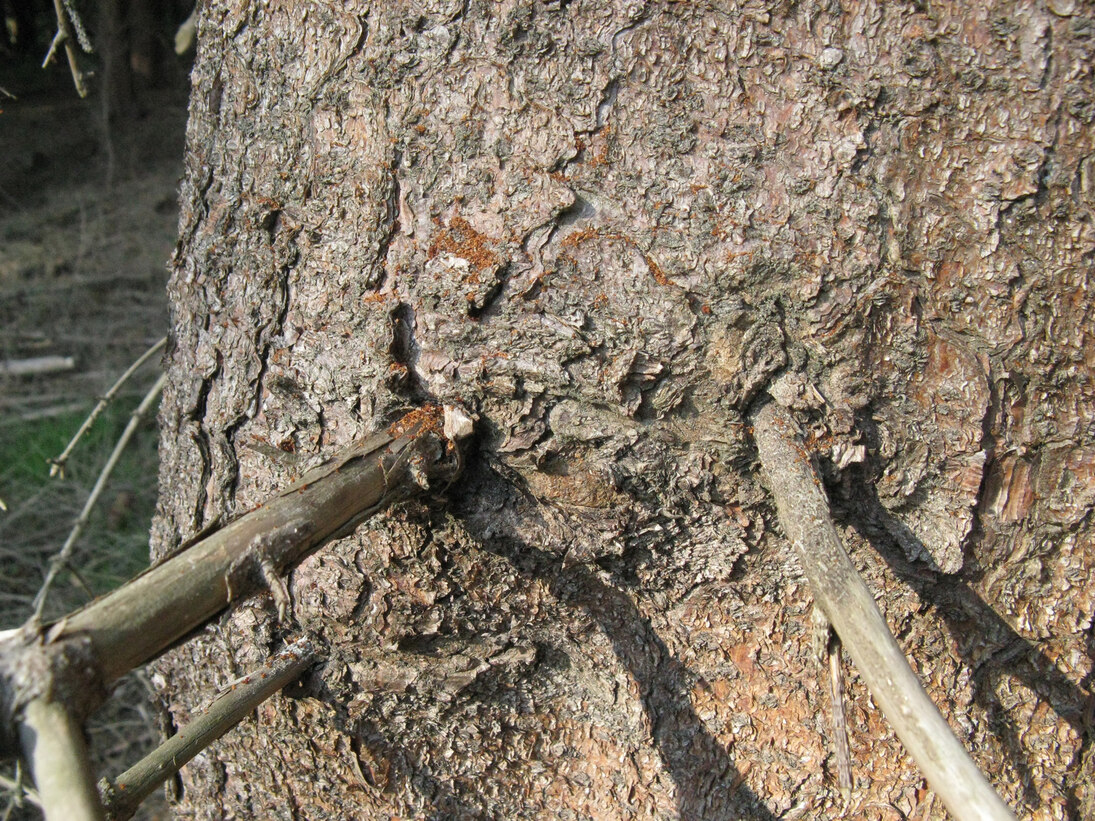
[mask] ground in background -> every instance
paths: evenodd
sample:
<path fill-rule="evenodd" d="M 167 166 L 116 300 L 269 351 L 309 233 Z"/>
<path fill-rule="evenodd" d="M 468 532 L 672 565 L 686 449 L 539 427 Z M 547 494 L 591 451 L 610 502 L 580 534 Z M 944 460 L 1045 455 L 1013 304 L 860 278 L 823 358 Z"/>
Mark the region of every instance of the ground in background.
<path fill-rule="evenodd" d="M 124 126 L 103 127 L 96 100 L 79 101 L 64 70 L 33 73 L 24 66 L 0 76 L 0 85 L 19 99 L 0 99 L 0 495 L 8 509 L 0 514 L 0 630 L 25 620 L 50 556 L 60 548 L 127 418 L 156 377 L 158 356 L 141 370 L 74 455 L 63 480 L 49 479 L 46 459 L 57 455 L 95 402 L 129 363 L 167 332 L 166 267 L 175 239 L 177 219 L 176 190 L 182 170 L 186 85 L 142 94 L 143 115 Z M 56 616 L 111 588 L 147 564 L 147 535 L 157 491 L 155 417 L 145 422 L 117 470 L 77 550 L 75 565 L 80 577 L 65 573 L 51 595 L 49 613 Z M 116 774 L 137 759 L 157 739 L 157 704 L 139 676 L 130 676 L 88 728 L 101 774 Z M 17 377 L 4 374 L 1 364 L 48 356 L 72 357 L 73 367 L 57 373 Z M 162 802 L 154 802 L 140 817 L 162 816 Z M 0 793 L 0 814 L 9 801 Z"/>

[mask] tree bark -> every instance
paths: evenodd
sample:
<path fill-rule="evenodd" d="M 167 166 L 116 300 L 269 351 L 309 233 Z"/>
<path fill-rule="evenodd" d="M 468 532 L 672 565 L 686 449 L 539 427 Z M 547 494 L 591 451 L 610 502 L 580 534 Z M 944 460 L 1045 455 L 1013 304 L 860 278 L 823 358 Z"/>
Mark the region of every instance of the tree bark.
<path fill-rule="evenodd" d="M 184 725 L 217 686 L 263 659 L 284 631 L 310 633 L 329 655 L 292 696 L 280 696 L 185 769 L 178 817 L 831 818 L 844 812 L 829 751 L 825 677 L 810 664 L 809 595 L 763 485 L 744 416 L 765 391 L 809 429 L 843 541 L 936 704 L 1005 800 L 1024 818 L 1078 817 L 1093 812 L 1092 697 L 1095 452 L 1091 283 L 1095 194 L 1095 17 L 1081 3 L 989 4 L 522 2 L 253 3 L 207 0 L 202 7 L 172 286 L 174 325 L 162 415 L 161 503 L 152 548 L 158 557 L 215 520 L 252 507 L 317 460 L 421 401 L 461 402 L 480 415 L 478 441 L 458 485 L 379 517 L 305 562 L 290 578 L 295 626 L 277 626 L 271 600 L 242 607 L 159 662 L 156 677 L 176 722 Z M 945 817 L 852 671 L 847 698 L 853 770 L 852 818 Z"/>

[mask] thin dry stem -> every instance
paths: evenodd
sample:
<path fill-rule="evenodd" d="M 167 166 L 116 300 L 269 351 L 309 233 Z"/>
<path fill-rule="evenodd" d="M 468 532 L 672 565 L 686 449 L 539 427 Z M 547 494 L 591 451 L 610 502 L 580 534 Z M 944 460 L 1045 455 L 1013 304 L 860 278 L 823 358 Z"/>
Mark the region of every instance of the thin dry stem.
<path fill-rule="evenodd" d="M 11 778 L 5 775 L 0 775 L 0 787 L 17 796 L 16 801 L 26 801 L 31 804 L 40 809 L 42 808 L 42 802 L 36 790 L 24 782 L 21 768 L 22 765 L 20 761 L 16 778 Z"/>
<path fill-rule="evenodd" d="M 43 62 L 43 68 L 48 65 L 55 53 L 58 46 L 63 44 L 76 91 L 81 98 L 87 97 L 88 89 L 84 73 L 79 67 L 76 49 L 76 44 L 71 21 L 63 0 L 54 0 L 54 6 L 58 24 L 58 30 Z"/>
<path fill-rule="evenodd" d="M 168 337 L 164 336 L 138 357 L 104 394 L 60 455 L 50 460 L 50 477 L 56 477 L 59 473 L 63 480 L 65 466 L 74 448 L 126 383 L 140 367 L 165 346 Z"/>
<path fill-rule="evenodd" d="M 115 821 L 130 818 L 145 798 L 168 778 L 172 776 L 197 754 L 237 724 L 265 700 L 299 677 L 316 656 L 315 650 L 308 638 L 302 638 L 271 658 L 260 668 L 226 687 L 203 712 L 147 756 L 112 781 L 104 778 L 98 786 L 109 818 Z"/>
<path fill-rule="evenodd" d="M 36 624 L 40 623 L 50 589 L 56 577 L 70 560 L 77 541 L 88 523 L 91 513 L 99 499 L 122 454 L 135 433 L 141 421 L 157 400 L 165 382 L 166 376 L 161 375 L 147 393 L 139 405 L 132 413 L 129 421 L 102 470 L 83 508 L 61 550 L 51 558 L 46 577 L 34 601 L 34 611 L 31 622 Z"/>

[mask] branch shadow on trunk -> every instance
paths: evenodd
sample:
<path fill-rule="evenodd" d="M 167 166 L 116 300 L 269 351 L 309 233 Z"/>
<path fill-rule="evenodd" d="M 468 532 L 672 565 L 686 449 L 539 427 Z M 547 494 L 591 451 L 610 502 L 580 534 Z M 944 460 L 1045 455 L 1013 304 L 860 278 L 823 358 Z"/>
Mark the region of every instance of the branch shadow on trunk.
<path fill-rule="evenodd" d="M 412 753 L 379 724 L 372 721 L 366 721 L 356 728 L 353 735 L 354 753 L 361 762 L 360 749 L 366 746 L 370 751 L 370 755 L 385 761 L 393 774 L 387 777 L 403 780 L 414 793 L 429 805 L 429 810 L 422 816 L 429 821 L 454 821 L 481 818 L 483 813 L 482 808 L 465 801 L 433 774 L 427 763 Z M 370 769 L 365 775 L 372 787 L 387 791 L 389 787 L 379 785 Z"/>
<path fill-rule="evenodd" d="M 1002 676 L 1013 676 L 1048 704 L 1062 721 L 1067 722 L 1082 739 L 1076 761 L 1081 761 L 1090 745 L 1093 733 L 1084 711 L 1091 698 L 1057 668 L 1054 662 L 1033 642 L 1022 636 L 1009 624 L 964 580 L 936 572 L 908 561 L 892 533 L 898 527 L 906 539 L 917 538 L 881 504 L 872 481 L 855 475 L 847 489 L 834 494 L 835 516 L 854 529 L 883 559 L 897 578 L 938 611 L 951 634 L 958 652 L 971 672 L 975 702 L 991 716 L 993 726 L 1003 737 L 1004 745 L 1024 787 L 1024 802 L 1033 809 L 1041 805 L 1033 781 L 1033 771 L 1022 754 L 1023 746 L 1019 730 L 1008 717 L 993 692 L 995 681 Z M 1075 785 L 1063 788 L 1070 806 L 1079 806 Z M 919 544 L 925 555 L 931 555 L 926 546 Z M 982 650 L 980 643 L 991 645 L 991 649 Z"/>
<path fill-rule="evenodd" d="M 695 677 L 661 639 L 647 617 L 641 613 L 625 590 L 605 583 L 585 564 L 569 564 L 560 556 L 533 545 L 504 524 L 503 518 L 486 514 L 472 503 L 471 508 L 453 512 L 486 550 L 506 558 L 520 572 L 543 581 L 560 603 L 583 609 L 609 639 L 616 654 L 638 685 L 641 701 L 650 724 L 652 740 L 676 786 L 679 816 L 686 821 L 716 818 L 774 821 L 774 816 L 745 782 L 745 777 L 723 746 L 709 731 L 690 703 L 689 688 Z M 466 484 L 494 484 L 490 496 L 506 495 L 510 504 L 524 506 L 513 483 L 493 471 L 466 471 Z M 483 496 L 481 488 L 470 488 L 463 502 Z"/>
<path fill-rule="evenodd" d="M 693 708 L 688 693 L 690 671 L 671 652 L 625 591 L 604 583 L 584 565 L 575 565 L 544 577 L 559 598 L 583 607 L 611 640 L 616 654 L 639 684 L 643 706 L 651 722 L 653 740 L 678 788 L 678 807 L 681 819 L 730 818 L 775 819 L 744 782 L 744 778 L 720 742 L 710 734 Z"/>

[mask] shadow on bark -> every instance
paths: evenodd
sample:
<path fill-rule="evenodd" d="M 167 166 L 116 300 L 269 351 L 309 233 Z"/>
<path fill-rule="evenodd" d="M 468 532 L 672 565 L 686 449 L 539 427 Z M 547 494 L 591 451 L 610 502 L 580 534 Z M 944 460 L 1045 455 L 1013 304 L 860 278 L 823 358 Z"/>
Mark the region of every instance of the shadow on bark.
<path fill-rule="evenodd" d="M 462 819 L 478 819 L 483 817 L 483 809 L 465 801 L 432 774 L 428 765 L 409 751 L 405 745 L 396 740 L 391 739 L 381 726 L 371 721 L 366 721 L 356 729 L 354 735 L 355 753 L 360 758 L 359 747 L 368 747 L 371 756 L 383 760 L 389 772 L 384 778 L 403 779 L 415 794 L 430 804 L 430 810 L 422 816 L 429 821 L 458 821 Z M 391 788 L 377 784 L 376 775 L 370 771 L 364 774 L 371 785 L 386 791 Z"/>
<path fill-rule="evenodd" d="M 1020 733 L 994 695 L 994 683 L 1003 675 L 1016 678 L 1048 704 L 1061 720 L 1070 724 L 1082 739 L 1076 761 L 1082 760 L 1091 743 L 1092 729 L 1084 713 L 1091 698 L 1057 668 L 1053 661 L 1032 642 L 1019 634 L 962 579 L 937 572 L 911 562 L 891 534 L 898 527 L 906 539 L 916 539 L 881 503 L 872 482 L 856 476 L 841 502 L 842 517 L 886 562 L 897 578 L 937 611 L 947 625 L 959 654 L 971 672 L 974 700 L 991 718 L 992 726 L 1002 735 L 1005 749 L 1024 789 L 1024 802 L 1034 810 L 1041 804 L 1034 786 L 1034 773 L 1024 757 Z M 1079 806 L 1076 786 L 1063 787 L 1070 806 Z M 931 552 L 916 540 L 916 545 L 928 556 Z"/>
<path fill-rule="evenodd" d="M 560 603 L 584 609 L 609 639 L 616 654 L 638 684 L 641 700 L 652 729 L 652 739 L 676 787 L 679 816 L 685 821 L 705 819 L 734 819 L 773 821 L 775 817 L 745 782 L 742 774 L 722 744 L 709 731 L 692 707 L 689 690 L 695 676 L 675 657 L 625 590 L 606 584 L 584 565 L 566 563 L 563 558 L 530 544 L 504 524 L 503 518 L 484 514 L 483 509 L 469 509 L 456 514 L 486 549 L 504 557 L 523 573 L 544 581 Z M 482 487 L 471 490 L 465 499 L 487 496 L 509 495 L 513 507 L 526 507 L 516 495 L 513 482 L 492 472 L 490 476 L 465 476 L 469 484 L 496 485 L 484 495 Z"/>
<path fill-rule="evenodd" d="M 748 819 L 775 819 L 749 787 L 722 744 L 710 734 L 692 707 L 688 692 L 691 673 L 671 652 L 625 592 L 598 579 L 585 566 L 577 565 L 541 576 L 560 600 L 581 606 L 598 624 L 611 641 L 616 654 L 639 684 L 643 705 L 651 723 L 653 740 L 678 788 L 678 808 L 681 819 L 735 818 Z M 526 546 L 530 552 L 540 552 Z"/>

